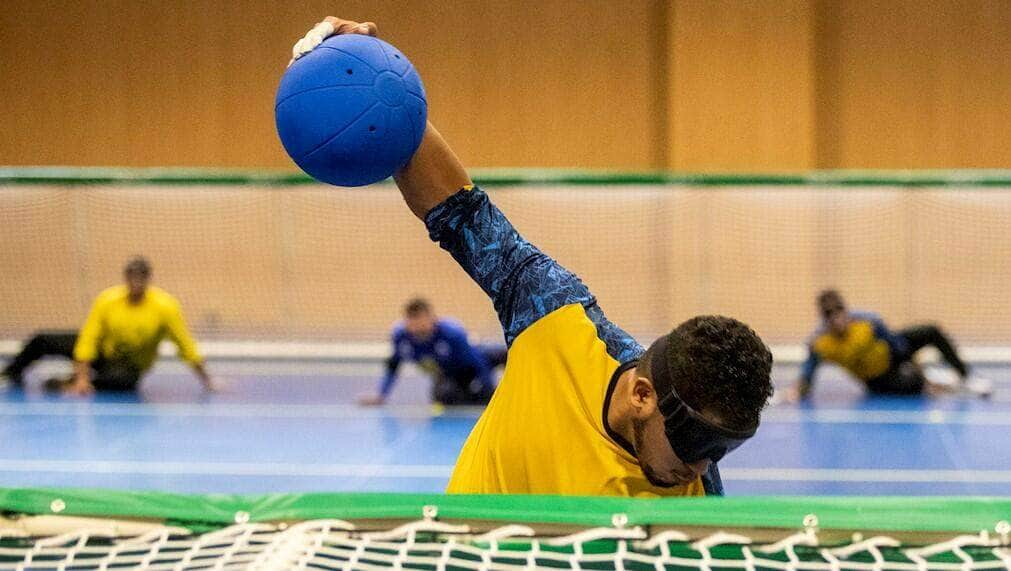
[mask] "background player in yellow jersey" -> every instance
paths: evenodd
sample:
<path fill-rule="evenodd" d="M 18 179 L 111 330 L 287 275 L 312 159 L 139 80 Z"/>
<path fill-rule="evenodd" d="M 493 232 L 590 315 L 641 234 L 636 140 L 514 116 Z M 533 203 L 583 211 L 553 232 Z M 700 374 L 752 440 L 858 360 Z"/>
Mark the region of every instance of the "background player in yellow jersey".
<path fill-rule="evenodd" d="M 808 357 L 801 368 L 800 378 L 789 396 L 790 400 L 802 400 L 810 395 L 817 367 L 823 360 L 836 363 L 865 384 L 867 391 L 873 394 L 892 395 L 917 395 L 925 393 L 935 394 L 948 391 L 950 387 L 930 381 L 913 358 L 922 349 L 931 345 L 937 349 L 946 363 L 957 373 L 962 384 L 968 391 L 985 397 L 990 395 L 991 383 L 984 379 L 970 376 L 969 369 L 958 354 L 953 344 L 938 326 L 930 324 L 913 326 L 894 332 L 889 329 L 879 315 L 871 312 L 850 310 L 839 292 L 831 289 L 819 293 L 816 304 L 823 322 L 811 337 L 808 346 Z"/>
<path fill-rule="evenodd" d="M 135 257 L 128 262 L 124 269 L 125 284 L 110 287 L 98 295 L 80 332 L 58 332 L 40 333 L 27 342 L 22 350 L 2 373 L 15 385 L 21 385 L 24 370 L 35 361 L 47 355 L 63 356 L 74 360 L 74 375 L 68 378 L 47 380 L 46 389 L 79 395 L 89 394 L 97 390 L 123 391 L 135 389 L 141 377 L 155 362 L 159 343 L 167 337 L 177 345 L 180 358 L 189 364 L 206 389 L 212 390 L 213 386 L 196 345 L 184 322 L 178 301 L 165 291 L 150 285 L 152 271 L 150 263 L 143 257 Z"/>
<path fill-rule="evenodd" d="M 503 378 L 460 454 L 447 490 L 452 493 L 524 493 L 645 496 L 695 495 L 723 493 L 716 462 L 756 433 L 762 409 L 772 392 L 770 381 L 771 353 L 750 327 L 728 317 L 704 316 L 688 320 L 644 350 L 634 339 L 608 320 L 583 282 L 523 238 L 483 192 L 475 186 L 441 135 L 429 123 L 417 153 L 394 178 L 410 210 L 424 222 L 431 238 L 444 248 L 491 298 L 504 331 L 509 354 Z M 330 17 L 295 44 L 295 59 L 334 33 L 376 34 L 375 24 L 351 22 Z M 633 274 L 625 277 L 629 280 L 647 279 Z"/>

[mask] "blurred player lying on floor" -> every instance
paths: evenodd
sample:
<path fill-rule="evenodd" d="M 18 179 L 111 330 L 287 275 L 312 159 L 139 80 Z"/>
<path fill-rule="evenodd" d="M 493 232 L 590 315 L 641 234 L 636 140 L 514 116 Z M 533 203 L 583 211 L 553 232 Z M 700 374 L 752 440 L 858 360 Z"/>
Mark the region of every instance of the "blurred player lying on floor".
<path fill-rule="evenodd" d="M 438 317 L 427 300 L 418 298 L 410 301 L 404 306 L 404 319 L 395 325 L 392 334 L 392 353 L 387 362 L 386 370 L 377 394 L 363 397 L 359 402 L 364 405 L 380 405 L 386 402 L 395 384 L 400 364 L 405 361 L 417 363 L 432 379 L 431 397 L 434 402 L 447 405 L 484 405 L 490 400 L 495 388 L 493 369 L 506 363 L 506 350 L 505 346 L 477 346 L 470 343 L 466 332 L 461 324 L 451 319 Z"/>
<path fill-rule="evenodd" d="M 796 401 L 807 398 L 812 390 L 815 371 L 822 361 L 829 361 L 837 364 L 863 383 L 869 393 L 883 395 L 906 395 L 937 394 L 950 391 L 952 387 L 930 380 L 914 359 L 917 352 L 928 346 L 936 347 L 945 361 L 958 375 L 962 385 L 966 390 L 984 397 L 990 395 L 991 385 L 989 381 L 972 376 L 951 342 L 938 326 L 930 324 L 914 326 L 892 332 L 876 313 L 848 309 L 840 293 L 835 290 L 825 290 L 818 295 L 817 304 L 822 321 L 808 343 L 808 356 L 801 369 L 800 378 L 790 394 L 790 400 Z"/>
<path fill-rule="evenodd" d="M 143 374 L 152 367 L 158 356 L 158 345 L 167 337 L 177 345 L 180 358 L 190 365 L 206 390 L 213 390 L 213 385 L 197 347 L 184 321 L 178 301 L 162 289 L 150 285 L 152 270 L 150 263 L 143 257 L 134 257 L 124 267 L 124 284 L 109 287 L 98 295 L 80 332 L 68 331 L 41 332 L 26 342 L 20 353 L 7 365 L 2 374 L 13 386 L 22 386 L 24 370 L 39 358 L 52 355 L 74 359 L 74 374 L 70 377 L 49 379 L 45 384 L 46 390 L 77 395 L 91 394 L 95 391 L 130 391 L 136 389 Z"/>

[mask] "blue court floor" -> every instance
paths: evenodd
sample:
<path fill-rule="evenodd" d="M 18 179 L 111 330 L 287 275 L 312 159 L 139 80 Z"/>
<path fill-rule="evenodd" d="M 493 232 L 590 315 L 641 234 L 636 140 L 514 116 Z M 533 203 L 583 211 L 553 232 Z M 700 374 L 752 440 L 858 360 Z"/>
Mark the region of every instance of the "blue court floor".
<path fill-rule="evenodd" d="M 439 410 L 427 404 L 427 380 L 413 373 L 402 379 L 391 404 L 378 410 L 355 406 L 356 396 L 373 389 L 381 369 L 378 364 L 254 362 L 211 362 L 210 370 L 225 387 L 221 393 L 205 396 L 187 370 L 173 361 L 159 365 L 136 396 L 101 396 L 90 399 L 60 399 L 40 393 L 39 379 L 67 365 L 47 362 L 34 369 L 25 391 L 0 391 L 0 487 L 51 486 L 139 489 L 199 493 L 258 493 L 308 491 L 364 491 L 441 492 L 458 453 L 480 410 Z M 720 463 L 728 494 L 849 495 L 1011 495 L 1011 367 L 979 367 L 977 372 L 995 381 L 996 393 L 990 401 L 954 396 L 938 399 L 868 399 L 837 371 L 823 371 L 813 402 L 801 407 L 778 405 L 769 408 L 756 438 Z M 795 377 L 796 367 L 777 367 L 776 384 L 784 386 Z"/>

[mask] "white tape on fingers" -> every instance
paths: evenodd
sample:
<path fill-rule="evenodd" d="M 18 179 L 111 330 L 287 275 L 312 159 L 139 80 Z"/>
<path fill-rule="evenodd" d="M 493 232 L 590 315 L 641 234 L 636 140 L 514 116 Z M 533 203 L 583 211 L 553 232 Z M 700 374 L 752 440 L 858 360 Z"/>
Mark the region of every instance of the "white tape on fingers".
<path fill-rule="evenodd" d="M 293 59 L 297 59 L 304 55 L 308 50 L 304 49 L 304 46 L 307 40 L 303 37 L 295 43 L 292 49 L 292 55 Z"/>
<path fill-rule="evenodd" d="M 330 23 L 324 21 L 313 27 L 305 36 L 295 43 L 292 49 L 292 55 L 293 59 L 297 59 L 316 48 L 325 39 L 333 34 L 335 30 L 334 26 Z"/>
<path fill-rule="evenodd" d="M 334 34 L 335 30 L 334 26 L 330 22 L 324 21 L 316 25 L 311 31 L 317 33 L 324 39 Z"/>
<path fill-rule="evenodd" d="M 305 51 L 310 51 L 319 45 L 324 40 L 324 36 L 314 30 L 307 34 L 304 40 L 308 49 Z"/>

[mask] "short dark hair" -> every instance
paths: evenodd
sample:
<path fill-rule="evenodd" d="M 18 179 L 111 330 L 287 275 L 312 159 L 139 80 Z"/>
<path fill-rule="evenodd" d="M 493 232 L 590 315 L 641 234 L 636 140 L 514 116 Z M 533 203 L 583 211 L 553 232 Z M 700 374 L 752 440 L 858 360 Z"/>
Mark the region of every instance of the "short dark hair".
<path fill-rule="evenodd" d="M 817 304 L 819 309 L 822 310 L 831 305 L 840 305 L 845 306 L 845 303 L 841 294 L 838 290 L 831 288 L 820 291 L 817 297 Z"/>
<path fill-rule="evenodd" d="M 138 275 L 146 277 L 151 277 L 152 269 L 150 262 L 144 257 L 139 255 L 130 258 L 124 267 L 124 274 L 129 275 Z"/>
<path fill-rule="evenodd" d="M 716 415 L 720 425 L 733 430 L 748 430 L 758 425 L 761 412 L 772 395 L 771 373 L 772 357 L 770 350 L 755 332 L 747 325 L 733 318 L 711 315 L 703 315 L 687 320 L 668 334 L 665 356 L 675 389 L 682 401 L 697 411 Z"/>
<path fill-rule="evenodd" d="M 412 299 L 405 304 L 404 309 L 405 315 L 412 317 L 422 313 L 430 313 L 432 310 L 432 306 L 426 299 L 418 297 Z"/>

